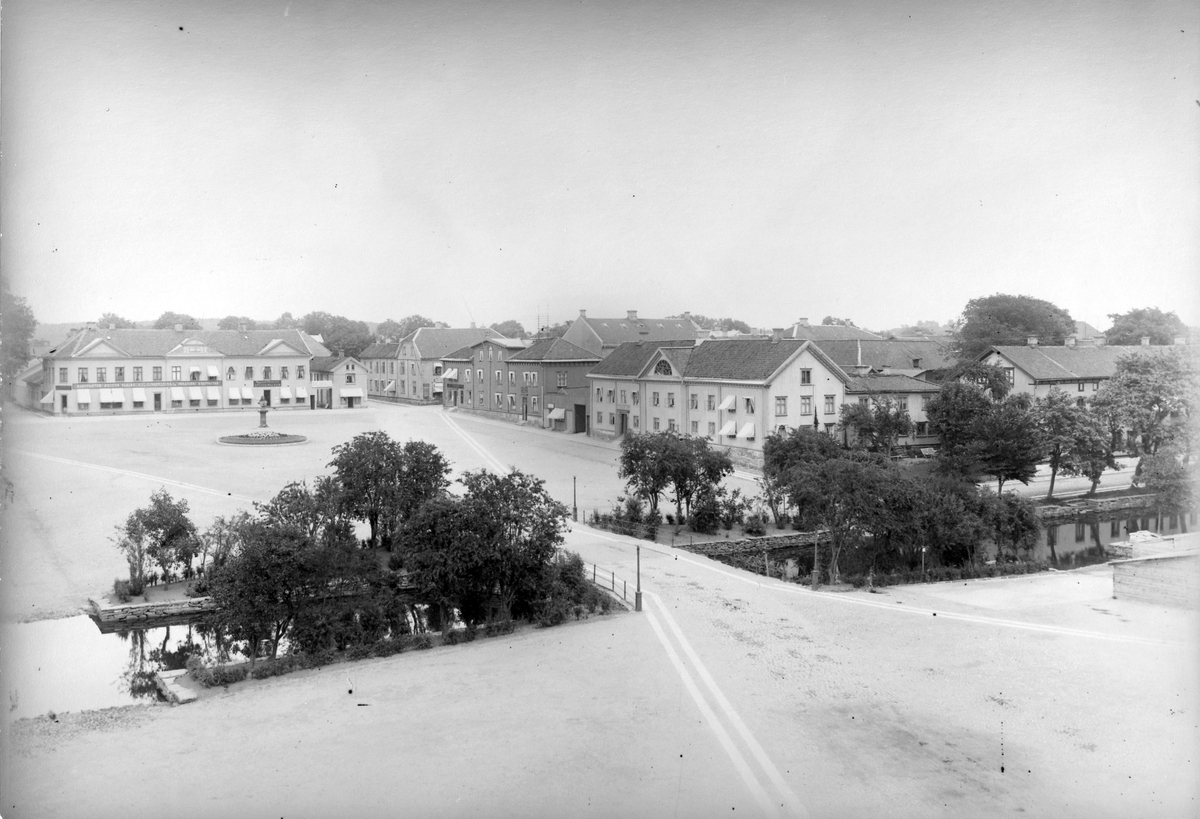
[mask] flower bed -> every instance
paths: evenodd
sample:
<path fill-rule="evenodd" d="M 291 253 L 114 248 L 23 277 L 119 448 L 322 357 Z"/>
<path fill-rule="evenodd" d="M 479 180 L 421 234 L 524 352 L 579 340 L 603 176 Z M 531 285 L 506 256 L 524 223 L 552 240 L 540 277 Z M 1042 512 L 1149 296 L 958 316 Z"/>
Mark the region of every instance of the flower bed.
<path fill-rule="evenodd" d="M 254 432 L 236 435 L 224 436 L 219 438 L 219 442 L 227 444 L 256 446 L 257 445 L 274 445 L 300 443 L 307 441 L 306 436 L 288 434 L 270 430 L 260 430 Z"/>

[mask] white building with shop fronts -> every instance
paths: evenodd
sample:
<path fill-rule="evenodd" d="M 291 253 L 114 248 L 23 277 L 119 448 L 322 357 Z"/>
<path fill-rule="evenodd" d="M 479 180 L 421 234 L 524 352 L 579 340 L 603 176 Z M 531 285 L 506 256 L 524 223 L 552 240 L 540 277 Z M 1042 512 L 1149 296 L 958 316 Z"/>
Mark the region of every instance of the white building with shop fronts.
<path fill-rule="evenodd" d="M 361 408 L 366 406 L 366 394 L 364 385 L 368 372 L 362 363 L 356 358 L 340 355 L 314 358 L 311 364 L 311 379 L 309 383 L 310 403 L 313 408 L 326 409 L 342 408 L 347 409 Z"/>
<path fill-rule="evenodd" d="M 233 410 L 258 407 L 261 401 L 276 409 L 309 407 L 308 393 L 309 365 L 315 354 L 326 355 L 329 351 L 299 330 L 224 331 L 117 329 L 88 328 L 77 333 L 43 357 L 41 409 L 54 415 L 72 415 Z"/>

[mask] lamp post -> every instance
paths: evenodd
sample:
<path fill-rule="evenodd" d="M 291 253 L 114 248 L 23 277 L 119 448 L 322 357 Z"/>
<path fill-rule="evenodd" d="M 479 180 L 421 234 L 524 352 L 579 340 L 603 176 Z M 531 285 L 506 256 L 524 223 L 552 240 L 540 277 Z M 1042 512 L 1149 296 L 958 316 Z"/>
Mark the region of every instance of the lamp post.
<path fill-rule="evenodd" d="M 573 502 L 572 511 L 573 521 L 578 522 L 577 507 L 577 480 L 576 476 L 573 476 Z"/>
<path fill-rule="evenodd" d="M 640 544 L 636 546 L 637 562 L 637 570 L 636 581 L 637 585 L 635 593 L 635 611 L 639 612 L 642 611 L 642 594 L 640 582 Z"/>

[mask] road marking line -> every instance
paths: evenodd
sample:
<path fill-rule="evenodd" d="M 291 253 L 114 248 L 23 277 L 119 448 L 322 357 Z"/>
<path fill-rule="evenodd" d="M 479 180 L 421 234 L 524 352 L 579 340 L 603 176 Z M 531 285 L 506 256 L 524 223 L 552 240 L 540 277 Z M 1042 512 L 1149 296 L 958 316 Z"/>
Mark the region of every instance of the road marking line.
<path fill-rule="evenodd" d="M 499 474 L 507 474 L 510 470 L 502 464 L 493 456 L 480 444 L 475 441 L 472 437 L 458 426 L 448 415 L 443 414 L 439 416 L 446 424 L 453 431 L 484 460 L 486 464 L 492 466 Z"/>
<path fill-rule="evenodd" d="M 703 663 L 658 595 L 654 593 L 648 593 L 649 598 L 656 604 L 664 619 L 714 698 L 745 743 L 768 777 L 778 790 L 793 815 L 799 817 L 808 817 L 808 812 L 781 774 L 720 689 Z"/>
<path fill-rule="evenodd" d="M 725 729 L 720 723 L 716 715 L 706 701 L 671 644 L 653 612 L 646 609 L 647 618 L 681 679 L 704 717 L 712 729 L 746 785 L 760 805 L 764 813 L 771 816 L 779 816 L 778 810 Z"/>
<path fill-rule="evenodd" d="M 12 450 L 13 454 L 18 454 L 74 466 L 87 468 L 150 481 L 161 484 L 166 484 L 194 491 L 201 492 L 251 503 L 256 502 L 254 498 L 234 494 L 193 484 L 138 472 L 37 453 L 20 450 Z"/>

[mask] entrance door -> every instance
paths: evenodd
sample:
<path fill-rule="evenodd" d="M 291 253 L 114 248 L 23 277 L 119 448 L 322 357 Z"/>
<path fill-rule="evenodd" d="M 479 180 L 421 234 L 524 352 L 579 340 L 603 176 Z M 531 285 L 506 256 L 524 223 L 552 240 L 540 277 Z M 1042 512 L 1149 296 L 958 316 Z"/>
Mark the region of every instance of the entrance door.
<path fill-rule="evenodd" d="M 270 407 L 272 405 L 271 396 L 271 389 L 264 389 L 263 394 L 263 398 L 266 402 L 266 406 Z"/>
<path fill-rule="evenodd" d="M 161 411 L 162 407 L 162 394 L 155 392 L 153 399 L 153 407 L 155 411 Z"/>
<path fill-rule="evenodd" d="M 579 434 L 586 433 L 587 429 L 588 417 L 586 405 L 575 404 L 574 407 L 574 433 Z"/>
<path fill-rule="evenodd" d="M 66 394 L 62 394 L 61 397 L 61 411 L 66 412 L 68 408 L 68 398 Z"/>
<path fill-rule="evenodd" d="M 618 434 L 622 435 L 626 434 L 628 427 L 628 413 L 623 412 L 618 414 L 619 422 L 619 429 Z"/>
<path fill-rule="evenodd" d="M 309 399 L 310 409 L 315 410 L 316 406 L 316 396 L 314 390 L 314 394 L 310 394 Z"/>
<path fill-rule="evenodd" d="M 527 422 L 528 418 L 528 397 L 522 397 L 522 420 Z"/>

